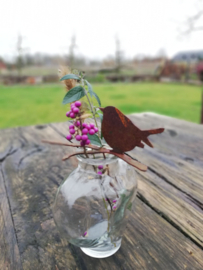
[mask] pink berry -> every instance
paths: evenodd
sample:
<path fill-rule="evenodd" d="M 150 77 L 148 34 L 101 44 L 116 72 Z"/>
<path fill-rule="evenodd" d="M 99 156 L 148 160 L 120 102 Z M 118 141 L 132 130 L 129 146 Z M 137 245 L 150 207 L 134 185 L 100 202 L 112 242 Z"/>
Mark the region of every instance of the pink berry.
<path fill-rule="evenodd" d="M 95 134 L 95 130 L 94 129 L 90 129 L 89 132 L 90 135 L 94 135 Z"/>
<path fill-rule="evenodd" d="M 86 141 L 86 145 L 89 145 L 90 144 L 90 140 L 88 138 Z"/>
<path fill-rule="evenodd" d="M 77 121 L 73 124 L 77 127 L 81 126 L 80 125 L 80 121 Z"/>
<path fill-rule="evenodd" d="M 89 138 L 88 137 L 87 135 L 82 135 L 82 140 L 85 141 Z"/>
<path fill-rule="evenodd" d="M 75 130 L 73 129 L 71 129 L 69 130 L 70 134 L 75 134 Z"/>
<path fill-rule="evenodd" d="M 114 203 L 115 203 L 118 201 L 116 200 L 111 201 Z"/>
<path fill-rule="evenodd" d="M 89 131 L 91 129 L 90 125 L 86 124 L 86 127 Z"/>
<path fill-rule="evenodd" d="M 72 136 L 71 135 L 67 135 L 66 139 L 69 140 L 73 139 L 72 138 Z"/>
<path fill-rule="evenodd" d="M 71 107 L 75 107 L 75 103 L 73 103 L 72 102 Z"/>
<path fill-rule="evenodd" d="M 82 127 L 86 128 L 87 124 L 85 122 L 84 124 L 83 122 Z"/>
<path fill-rule="evenodd" d="M 88 131 L 85 127 L 82 131 L 82 134 L 87 134 L 88 132 Z"/>
<path fill-rule="evenodd" d="M 86 232 L 84 232 L 83 236 L 84 238 L 87 234 L 87 230 Z"/>
<path fill-rule="evenodd" d="M 71 112 L 75 113 L 74 112 L 73 110 L 77 107 L 73 106 L 71 108 Z"/>
<path fill-rule="evenodd" d="M 72 112 L 71 111 L 70 116 L 73 120 L 75 118 L 75 114 Z"/>
<path fill-rule="evenodd" d="M 79 141 L 83 138 L 79 135 L 76 135 L 75 139 L 78 141 Z"/>
<path fill-rule="evenodd" d="M 99 165 L 98 168 L 100 170 L 104 169 L 103 168 L 103 165 Z"/>
<path fill-rule="evenodd" d="M 81 141 L 80 144 L 81 146 L 85 146 L 86 141 L 85 143 L 85 141 Z"/>
<path fill-rule="evenodd" d="M 75 114 L 79 113 L 79 110 L 76 106 L 75 108 L 74 106 L 73 111 Z"/>
<path fill-rule="evenodd" d="M 69 130 L 72 129 L 76 128 L 74 126 L 74 125 L 71 124 L 69 127 Z"/>
<path fill-rule="evenodd" d="M 67 118 L 68 117 L 70 116 L 70 112 L 69 110 L 66 114 Z"/>
<path fill-rule="evenodd" d="M 116 206 L 113 206 L 114 211 L 116 208 Z"/>
<path fill-rule="evenodd" d="M 76 101 L 75 104 L 76 107 L 80 107 L 81 106 L 81 102 L 80 101 Z"/>
<path fill-rule="evenodd" d="M 98 171 L 97 174 L 102 175 L 102 172 L 100 171 Z"/>
<path fill-rule="evenodd" d="M 94 127 L 95 134 L 96 133 L 98 132 L 98 128 L 96 127 Z"/>
<path fill-rule="evenodd" d="M 91 123 L 90 126 L 92 129 L 95 127 L 93 123 Z"/>

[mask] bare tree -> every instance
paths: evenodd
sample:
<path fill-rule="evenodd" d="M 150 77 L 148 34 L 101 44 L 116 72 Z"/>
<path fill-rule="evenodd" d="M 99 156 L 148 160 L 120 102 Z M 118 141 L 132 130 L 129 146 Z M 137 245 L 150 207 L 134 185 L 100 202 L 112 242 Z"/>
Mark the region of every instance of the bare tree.
<path fill-rule="evenodd" d="M 75 64 L 75 58 L 74 51 L 77 46 L 76 43 L 76 38 L 74 34 L 71 39 L 71 43 L 69 47 L 69 54 L 68 61 L 71 68 L 73 68 Z"/>
<path fill-rule="evenodd" d="M 184 37 L 189 35 L 195 32 L 202 31 L 203 31 L 203 0 L 196 0 L 194 3 L 195 6 L 196 4 L 196 12 L 190 15 L 186 18 L 185 19 L 180 26 L 179 33 L 180 37 Z"/>
<path fill-rule="evenodd" d="M 16 66 L 18 71 L 18 75 L 21 76 L 22 69 L 23 65 L 23 54 L 24 50 L 22 46 L 23 40 L 23 38 L 21 34 L 19 34 L 17 38 L 17 43 L 16 45 L 17 53 Z"/>
<path fill-rule="evenodd" d="M 182 34 L 185 35 L 191 34 L 192 32 L 197 31 L 203 31 L 203 25 L 201 25 L 201 22 L 200 22 L 203 17 L 203 8 L 202 10 L 197 12 L 197 13 L 192 16 L 188 17 L 185 23 L 185 30 L 182 31 Z"/>
<path fill-rule="evenodd" d="M 116 69 L 119 74 L 120 72 L 122 61 L 122 52 L 120 48 L 120 41 L 118 37 L 116 35 L 115 40 L 116 46 L 115 57 Z"/>

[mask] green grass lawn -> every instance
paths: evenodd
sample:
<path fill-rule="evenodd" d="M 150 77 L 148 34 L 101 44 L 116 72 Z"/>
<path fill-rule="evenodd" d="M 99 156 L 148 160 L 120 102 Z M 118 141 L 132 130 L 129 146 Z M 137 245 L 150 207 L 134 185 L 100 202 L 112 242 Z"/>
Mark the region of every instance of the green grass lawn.
<path fill-rule="evenodd" d="M 130 84 L 119 83 L 113 84 L 108 83 L 104 84 L 93 84 L 94 91 L 99 95 L 103 106 L 113 105 L 119 108 L 123 113 L 128 114 L 136 112 L 154 112 L 194 122 L 199 123 L 200 119 L 201 95 L 201 88 L 197 86 L 172 84 L 150 83 L 142 83 Z M 33 86 L 22 85 L 8 86 L 0 86 L 0 128 L 4 128 L 37 124 L 64 121 L 68 120 L 65 115 L 67 109 L 67 105 L 62 105 L 61 102 L 65 94 L 63 86 L 59 84 L 43 84 L 45 85 Z"/>

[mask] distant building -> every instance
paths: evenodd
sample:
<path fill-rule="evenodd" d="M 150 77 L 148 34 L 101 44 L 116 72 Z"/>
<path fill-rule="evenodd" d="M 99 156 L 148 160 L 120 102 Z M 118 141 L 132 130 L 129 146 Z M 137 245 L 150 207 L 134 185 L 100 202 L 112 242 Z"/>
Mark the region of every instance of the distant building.
<path fill-rule="evenodd" d="M 199 50 L 195 51 L 190 51 L 180 52 L 175 55 L 172 59 L 173 62 L 183 62 L 192 63 L 196 63 L 201 60 L 203 59 L 203 50 Z"/>
<path fill-rule="evenodd" d="M 0 60 L 0 70 L 5 70 L 6 69 L 6 65 L 4 64 L 2 60 Z"/>

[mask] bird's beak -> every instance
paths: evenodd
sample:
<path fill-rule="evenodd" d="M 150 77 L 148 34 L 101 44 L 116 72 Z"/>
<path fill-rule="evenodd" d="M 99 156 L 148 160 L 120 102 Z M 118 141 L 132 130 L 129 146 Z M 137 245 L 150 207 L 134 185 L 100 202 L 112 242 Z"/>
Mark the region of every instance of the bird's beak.
<path fill-rule="evenodd" d="M 102 107 L 98 108 L 103 112 L 104 108 L 100 108 Z"/>

